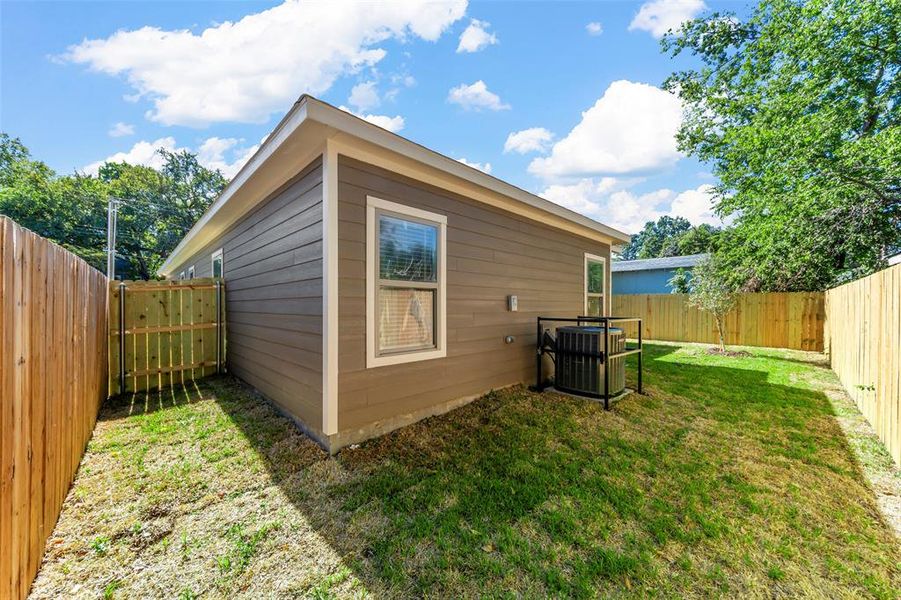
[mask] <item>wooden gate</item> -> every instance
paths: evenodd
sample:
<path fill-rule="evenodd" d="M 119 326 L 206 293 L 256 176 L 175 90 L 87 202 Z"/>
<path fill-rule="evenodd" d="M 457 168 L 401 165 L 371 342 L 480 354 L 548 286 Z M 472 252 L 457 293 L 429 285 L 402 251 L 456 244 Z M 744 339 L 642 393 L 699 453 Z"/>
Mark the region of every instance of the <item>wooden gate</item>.
<path fill-rule="evenodd" d="M 185 281 L 111 281 L 109 305 L 109 395 L 157 389 L 177 385 L 220 372 L 225 362 L 225 287 L 222 279 L 204 278 Z"/>

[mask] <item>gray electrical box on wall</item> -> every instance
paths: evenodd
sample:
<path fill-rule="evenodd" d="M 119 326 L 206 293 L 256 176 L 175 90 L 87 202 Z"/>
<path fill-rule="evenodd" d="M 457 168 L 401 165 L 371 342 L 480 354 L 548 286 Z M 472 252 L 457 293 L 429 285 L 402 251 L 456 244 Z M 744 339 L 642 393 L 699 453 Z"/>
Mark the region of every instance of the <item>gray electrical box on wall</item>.
<path fill-rule="evenodd" d="M 516 295 L 509 295 L 507 298 L 508 311 L 515 312 L 518 310 L 518 299 Z"/>

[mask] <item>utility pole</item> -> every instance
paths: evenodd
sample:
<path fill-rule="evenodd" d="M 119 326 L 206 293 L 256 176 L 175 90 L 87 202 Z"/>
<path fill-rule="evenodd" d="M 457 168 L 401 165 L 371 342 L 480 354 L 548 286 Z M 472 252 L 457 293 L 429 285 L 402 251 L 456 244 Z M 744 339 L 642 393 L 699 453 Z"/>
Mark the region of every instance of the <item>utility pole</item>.
<path fill-rule="evenodd" d="M 115 254 L 116 242 L 117 214 L 119 202 L 117 199 L 111 198 L 108 201 L 107 247 L 107 277 L 111 280 L 115 279 Z"/>

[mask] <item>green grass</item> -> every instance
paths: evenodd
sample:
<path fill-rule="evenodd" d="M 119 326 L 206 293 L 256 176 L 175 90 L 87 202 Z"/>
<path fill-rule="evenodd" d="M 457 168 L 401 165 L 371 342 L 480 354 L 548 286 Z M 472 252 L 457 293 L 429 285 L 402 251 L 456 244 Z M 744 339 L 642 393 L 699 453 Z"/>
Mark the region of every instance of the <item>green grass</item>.
<path fill-rule="evenodd" d="M 106 406 L 35 587 L 36 596 L 64 594 L 77 584 L 97 592 L 124 595 L 351 597 L 370 595 L 451 597 L 724 596 L 899 597 L 899 544 L 881 518 L 862 469 L 883 469 L 901 486 L 901 477 L 871 436 L 847 439 L 837 419 L 856 416 L 846 399 L 835 400 L 836 378 L 809 353 L 752 349 L 750 357 L 715 357 L 698 346 L 652 345 L 645 350 L 646 396 L 630 395 L 605 412 L 597 403 L 550 393 L 538 395 L 522 387 L 495 392 L 449 414 L 424 421 L 329 458 L 247 388 L 227 378 L 208 380 L 197 389 L 115 400 Z M 154 566 L 136 572 L 135 562 Z"/>

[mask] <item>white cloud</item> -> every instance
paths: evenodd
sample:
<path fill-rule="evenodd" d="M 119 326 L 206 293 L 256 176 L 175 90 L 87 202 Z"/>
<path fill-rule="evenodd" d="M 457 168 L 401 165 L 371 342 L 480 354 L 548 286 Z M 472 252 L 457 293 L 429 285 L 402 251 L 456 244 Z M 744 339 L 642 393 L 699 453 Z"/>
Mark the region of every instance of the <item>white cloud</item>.
<path fill-rule="evenodd" d="M 405 119 L 399 115 L 392 117 L 385 115 L 365 114 L 361 114 L 360 117 L 369 122 L 392 132 L 396 133 L 402 130 L 405 126 Z"/>
<path fill-rule="evenodd" d="M 687 190 L 676 196 L 672 203 L 670 210 L 672 214 L 684 217 L 694 225 L 705 223 L 718 226 L 723 224 L 722 220 L 713 212 L 712 201 L 713 186 L 709 184 L 704 184 L 693 190 Z"/>
<path fill-rule="evenodd" d="M 225 177 L 231 179 L 252 156 L 260 146 L 256 145 L 244 148 L 238 148 L 241 140 L 234 138 L 225 138 L 211 137 L 203 142 L 197 151 L 198 161 L 208 168 L 220 170 Z M 231 153 L 232 157 L 231 161 L 226 159 L 226 153 Z"/>
<path fill-rule="evenodd" d="M 668 202 L 673 196 L 673 192 L 667 189 L 663 189 L 641 195 L 637 195 L 625 189 L 619 189 L 615 179 L 607 177 L 598 181 L 588 178 L 571 185 L 551 185 L 541 195 L 547 199 L 589 217 L 628 233 L 634 233 L 640 230 L 646 221 L 655 220 L 661 215 L 666 213 Z"/>
<path fill-rule="evenodd" d="M 338 108 L 352 114 L 369 122 L 392 132 L 396 133 L 404 128 L 405 124 L 405 119 L 399 115 L 392 117 L 385 115 L 370 114 L 358 113 L 343 105 Z"/>
<path fill-rule="evenodd" d="M 111 137 L 118 137 L 129 136 L 134 134 L 134 126 L 123 122 L 117 122 L 109 129 L 108 134 Z"/>
<path fill-rule="evenodd" d="M 586 25 L 586 30 L 590 35 L 595 36 L 600 36 L 603 32 L 603 25 L 599 22 L 591 22 Z"/>
<path fill-rule="evenodd" d="M 241 139 L 212 137 L 203 141 L 195 151 L 199 162 L 204 166 L 211 169 L 219 169 L 225 177 L 232 178 L 258 149 L 259 144 L 241 148 Z M 178 146 L 174 138 L 169 136 L 151 142 L 142 140 L 136 143 L 127 151 L 119 152 L 83 167 L 82 171 L 95 176 L 103 164 L 109 162 L 117 163 L 124 162 L 134 165 L 141 165 L 159 169 L 163 166 L 164 160 L 158 150 L 163 149 L 170 152 L 191 151 L 190 148 Z M 226 159 L 229 155 L 231 160 Z"/>
<path fill-rule="evenodd" d="M 376 88 L 376 82 L 370 81 L 362 83 L 356 85 L 352 88 L 348 103 L 360 111 L 365 111 L 380 105 L 380 100 L 378 92 Z"/>
<path fill-rule="evenodd" d="M 466 109 L 478 110 L 485 109 L 496 111 L 510 109 L 510 105 L 502 102 L 499 96 L 489 91 L 483 80 L 479 80 L 470 85 L 462 84 L 450 90 L 448 97 L 448 101 L 459 105 Z"/>
<path fill-rule="evenodd" d="M 125 162 L 134 165 L 142 165 L 160 169 L 164 161 L 157 150 L 164 149 L 173 152 L 185 149 L 176 146 L 176 142 L 173 137 L 169 136 L 150 142 L 142 140 L 134 144 L 130 150 L 113 154 L 104 159 L 85 166 L 82 171 L 88 174 L 96 174 L 104 163 L 110 162 L 115 163 Z"/>
<path fill-rule="evenodd" d="M 586 178 L 570 185 L 560 184 L 548 186 L 541 195 L 551 201 L 628 233 L 636 233 L 649 221 L 655 221 L 662 215 L 682 216 L 695 225 L 706 223 L 719 226 L 724 223 L 712 213 L 711 186 L 706 184 L 680 193 L 664 188 L 641 194 L 637 194 L 626 188 L 638 182 L 607 177 L 598 179 Z"/>
<path fill-rule="evenodd" d="M 619 183 L 615 178 L 606 177 L 596 181 L 590 178 L 583 179 L 574 184 L 565 185 L 561 184 L 550 185 L 540 195 L 548 200 L 582 214 L 598 220 L 604 220 L 605 216 L 601 214 L 601 206 L 598 200 L 611 192 Z"/>
<path fill-rule="evenodd" d="M 104 39 L 91 39 L 70 47 L 62 59 L 87 66 L 95 72 L 124 77 L 140 97 L 152 101 L 153 107 L 147 114 L 151 120 L 168 125 L 202 126 L 215 122 L 265 122 L 273 112 L 284 111 L 301 92 L 320 94 L 328 90 L 337 78 L 380 62 L 388 52 L 378 45 L 390 39 L 404 41 L 415 37 L 435 42 L 448 27 L 465 15 L 467 0 L 450 0 L 442 2 L 385 2 L 365 4 L 289 0 L 283 4 L 245 17 L 237 21 L 217 24 L 196 34 L 189 30 L 167 30 L 149 26 L 134 30 L 121 30 Z"/>
<path fill-rule="evenodd" d="M 553 137 L 553 133 L 543 127 L 535 127 L 510 133 L 505 143 L 504 148 L 504 153 L 515 152 L 521 154 L 525 154 L 529 152 L 541 152 L 545 150 L 550 143 Z"/>
<path fill-rule="evenodd" d="M 456 53 L 472 53 L 483 49 L 490 45 L 498 44 L 496 35 L 487 31 L 490 26 L 488 22 L 472 19 L 469 25 L 460 36 Z"/>
<path fill-rule="evenodd" d="M 467 160 L 466 158 L 457 158 L 458 162 L 474 168 L 486 173 L 490 174 L 492 169 L 491 164 L 487 162 L 485 163 L 472 162 Z"/>
<path fill-rule="evenodd" d="M 637 233 L 647 221 L 656 220 L 661 216 L 668 213 L 667 207 L 673 195 L 673 191 L 666 188 L 638 195 L 626 190 L 617 191 L 610 195 L 604 203 L 603 208 L 608 216 L 606 222 L 628 233 Z"/>
<path fill-rule="evenodd" d="M 396 73 L 390 76 L 389 80 L 392 85 L 384 94 L 383 98 L 388 101 L 391 102 L 395 101 L 397 97 L 402 90 L 402 88 L 410 88 L 417 84 L 413 75 Z"/>
<path fill-rule="evenodd" d="M 707 7 L 702 0 L 654 0 L 643 4 L 629 25 L 629 30 L 642 30 L 650 32 L 655 38 L 660 38 L 670 30 L 677 30 L 682 23 L 693 18 Z"/>
<path fill-rule="evenodd" d="M 563 177 L 578 177 L 649 172 L 673 166 L 681 157 L 675 137 L 682 120 L 682 111 L 679 99 L 670 93 L 650 85 L 623 80 L 612 82 L 593 107 L 582 113 L 582 119 L 567 136 L 554 145 L 549 156 L 535 159 L 529 165 L 529 172 L 548 179 Z"/>
<path fill-rule="evenodd" d="M 392 84 L 398 85 L 402 85 L 405 87 L 413 87 L 416 83 L 416 79 L 412 75 L 406 74 L 393 74 L 390 79 Z"/>

